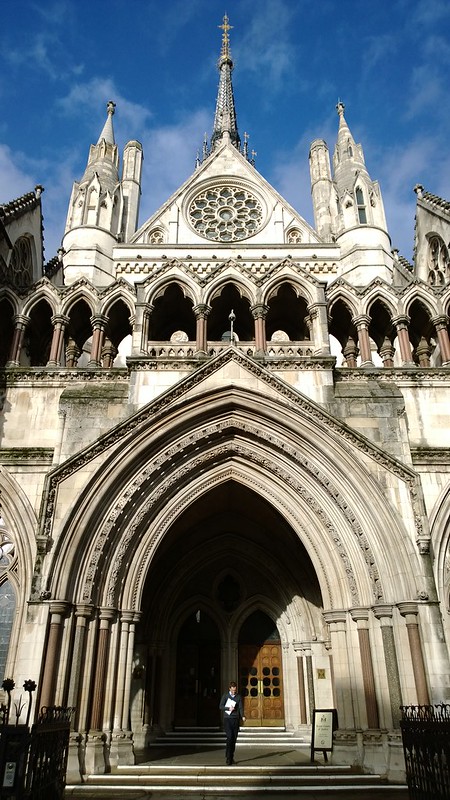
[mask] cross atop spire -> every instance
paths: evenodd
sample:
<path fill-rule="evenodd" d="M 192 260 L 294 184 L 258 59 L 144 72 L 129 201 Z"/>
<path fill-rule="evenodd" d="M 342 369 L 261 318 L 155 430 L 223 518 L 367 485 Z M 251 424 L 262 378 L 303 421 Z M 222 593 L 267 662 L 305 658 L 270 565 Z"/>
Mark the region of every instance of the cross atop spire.
<path fill-rule="evenodd" d="M 211 151 L 215 147 L 218 142 L 222 141 L 224 133 L 229 133 L 231 142 L 240 150 L 240 138 L 238 133 L 231 74 L 234 66 L 231 56 L 229 40 L 229 31 L 234 27 L 230 25 L 228 16 L 225 13 L 222 24 L 218 26 L 222 31 L 222 42 L 220 58 L 218 62 L 219 76 L 219 84 L 213 130 L 211 141 Z"/>

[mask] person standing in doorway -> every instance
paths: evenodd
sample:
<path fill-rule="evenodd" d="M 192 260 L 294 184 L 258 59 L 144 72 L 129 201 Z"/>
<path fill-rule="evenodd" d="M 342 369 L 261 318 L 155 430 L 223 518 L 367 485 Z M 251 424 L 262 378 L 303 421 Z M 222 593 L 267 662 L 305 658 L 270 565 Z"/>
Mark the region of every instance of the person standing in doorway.
<path fill-rule="evenodd" d="M 243 712 L 243 705 L 241 695 L 237 693 L 237 685 L 234 681 L 230 682 L 228 691 L 223 694 L 219 706 L 220 709 L 223 713 L 223 725 L 226 738 L 226 764 L 231 766 L 234 762 L 234 754 L 241 718 L 244 723 L 245 719 Z"/>

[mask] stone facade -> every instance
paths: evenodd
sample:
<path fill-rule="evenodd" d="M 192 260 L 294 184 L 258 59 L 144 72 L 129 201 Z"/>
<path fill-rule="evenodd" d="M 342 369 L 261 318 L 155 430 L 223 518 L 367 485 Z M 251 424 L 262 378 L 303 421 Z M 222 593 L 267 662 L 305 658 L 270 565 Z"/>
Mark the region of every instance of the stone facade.
<path fill-rule="evenodd" d="M 190 179 L 137 231 L 142 147 L 134 140 L 125 147 L 121 178 L 111 102 L 98 143 L 91 146 L 86 172 L 73 189 L 62 247 L 54 261 L 42 267 L 41 189 L 0 208 L 1 447 L 0 474 L 3 554 L 0 590 L 9 600 L 2 674 L 39 682 L 39 703 L 76 706 L 71 775 L 133 763 L 135 748 L 149 746 L 155 735 L 180 724 L 217 725 L 218 695 L 229 679 L 237 676 L 245 691 L 250 724 L 280 725 L 308 734 L 313 707 L 338 709 L 333 760 L 400 778 L 399 705 L 449 701 L 450 493 L 449 203 L 418 187 L 414 265 L 392 250 L 379 185 L 369 177 L 361 146 L 354 142 L 340 102 L 337 141 L 332 163 L 324 140 L 312 142 L 310 157 L 314 229 L 256 171 L 238 135 L 231 80 L 232 64 L 225 17 L 213 135 Z"/>

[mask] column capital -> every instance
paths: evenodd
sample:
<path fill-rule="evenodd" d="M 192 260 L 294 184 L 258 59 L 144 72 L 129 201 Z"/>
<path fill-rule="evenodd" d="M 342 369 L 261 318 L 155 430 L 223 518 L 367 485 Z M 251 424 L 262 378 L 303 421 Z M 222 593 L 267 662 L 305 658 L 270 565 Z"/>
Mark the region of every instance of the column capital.
<path fill-rule="evenodd" d="M 16 327 L 20 327 L 25 328 L 30 322 L 30 317 L 23 314 L 16 314 L 13 318 L 13 322 Z"/>
<path fill-rule="evenodd" d="M 405 617 L 407 623 L 417 623 L 418 609 L 418 603 L 414 601 L 404 601 L 396 604 L 401 615 Z"/>
<path fill-rule="evenodd" d="M 410 318 L 407 314 L 403 314 L 392 318 L 392 324 L 394 324 L 398 329 L 401 328 L 407 328 L 410 322 Z"/>
<path fill-rule="evenodd" d="M 325 620 L 328 624 L 339 624 L 343 625 L 345 630 L 347 619 L 347 612 L 344 610 L 336 610 L 334 611 L 329 611 L 323 612 L 323 616 Z"/>
<path fill-rule="evenodd" d="M 67 601 L 60 601 L 52 600 L 49 604 L 49 610 L 51 615 L 60 616 L 64 616 L 70 608 L 71 604 Z"/>
<path fill-rule="evenodd" d="M 257 303 L 250 307 L 250 310 L 252 314 L 254 319 L 265 319 L 269 310 L 268 306 L 262 303 Z"/>
<path fill-rule="evenodd" d="M 99 328 L 103 331 L 109 320 L 107 316 L 99 314 L 95 314 L 91 316 L 90 321 L 94 329 L 95 328 Z"/>
<path fill-rule="evenodd" d="M 450 321 L 450 318 L 446 314 L 442 314 L 437 316 L 430 319 L 431 324 L 438 330 L 442 329 L 447 327 Z"/>
<path fill-rule="evenodd" d="M 374 606 L 372 610 L 374 615 L 376 619 L 380 620 L 381 624 L 387 624 L 387 620 L 392 620 L 393 614 L 393 606 L 386 604 L 379 604 L 381 605 Z"/>
<path fill-rule="evenodd" d="M 76 605 L 75 610 L 75 617 L 83 617 L 88 618 L 92 616 L 94 608 L 92 604 L 85 603 L 81 603 Z"/>
<path fill-rule="evenodd" d="M 354 622 L 356 622 L 359 628 L 363 629 L 364 628 L 368 628 L 369 613 L 369 609 L 361 607 L 362 608 L 354 608 L 350 609 L 350 614 Z"/>
<path fill-rule="evenodd" d="M 209 315 L 211 310 L 211 306 L 205 303 L 199 303 L 192 308 L 193 312 L 197 318 L 205 318 Z"/>
<path fill-rule="evenodd" d="M 357 329 L 366 328 L 370 325 L 371 319 L 371 317 L 367 315 L 358 315 L 354 317 L 353 317 L 351 321 L 357 328 Z"/>
<path fill-rule="evenodd" d="M 54 327 L 58 324 L 62 327 L 64 327 L 69 324 L 70 320 L 70 318 L 66 315 L 60 314 L 56 314 L 51 317 L 51 322 Z"/>
<path fill-rule="evenodd" d="M 114 620 L 117 614 L 117 610 L 112 608 L 106 607 L 102 607 L 98 609 L 98 617 L 100 621 L 106 621 L 110 622 Z"/>

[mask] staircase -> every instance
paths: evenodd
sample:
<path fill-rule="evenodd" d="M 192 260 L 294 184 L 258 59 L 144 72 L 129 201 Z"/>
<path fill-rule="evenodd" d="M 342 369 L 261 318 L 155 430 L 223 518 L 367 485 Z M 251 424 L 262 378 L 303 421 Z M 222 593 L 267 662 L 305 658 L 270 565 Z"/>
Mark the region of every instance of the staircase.
<path fill-rule="evenodd" d="M 236 765 L 225 766 L 225 736 L 219 729 L 186 729 L 177 729 L 155 740 L 147 750 L 136 754 L 137 765 L 116 767 L 110 775 L 86 775 L 84 784 L 67 786 L 65 797 L 98 798 L 128 800 L 147 797 L 160 798 L 203 798 L 207 795 L 238 798 L 251 792 L 256 800 L 260 800 L 262 794 L 270 793 L 281 798 L 295 793 L 310 797 L 318 792 L 327 796 L 339 796 L 344 800 L 364 793 L 365 800 L 375 797 L 385 800 L 405 800 L 409 797 L 405 787 L 386 786 L 380 776 L 363 774 L 347 766 L 336 766 L 325 763 L 322 754 L 317 754 L 317 761 L 310 763 L 310 743 L 303 737 L 294 735 L 280 728 L 242 728 L 239 734 L 236 751 Z"/>

